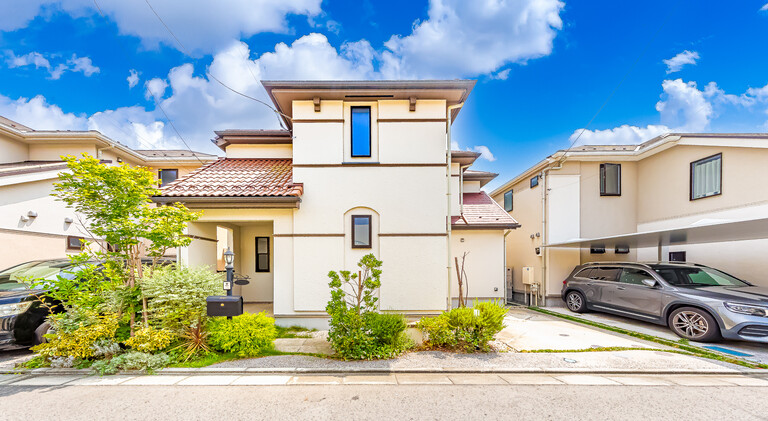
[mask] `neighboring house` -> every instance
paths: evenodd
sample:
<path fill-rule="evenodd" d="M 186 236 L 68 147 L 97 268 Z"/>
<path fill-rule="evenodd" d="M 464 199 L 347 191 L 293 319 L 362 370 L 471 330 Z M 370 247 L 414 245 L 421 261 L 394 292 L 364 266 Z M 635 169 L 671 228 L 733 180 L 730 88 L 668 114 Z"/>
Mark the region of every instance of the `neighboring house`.
<path fill-rule="evenodd" d="M 658 137 L 639 145 L 613 145 L 583 146 L 557 152 L 492 192 L 491 196 L 525 227 L 507 237 L 507 266 L 516 299 L 522 302 L 524 293 L 531 291 L 531 286 L 523 284 L 525 271 L 529 273 L 549 305 L 561 305 L 560 294 L 562 283 L 577 264 L 594 261 L 688 261 L 712 266 L 759 285 L 768 286 L 768 260 L 765 256 L 768 245 L 768 188 L 765 183 L 768 178 L 768 134 L 671 134 Z"/>
<path fill-rule="evenodd" d="M 235 287 L 247 302 L 271 303 L 278 323 L 320 327 L 327 324 L 326 304 L 330 296 L 327 273 L 332 270 L 358 270 L 356 264 L 363 255 L 373 253 L 383 261 L 379 308 L 414 315 L 433 314 L 449 307 L 458 296 L 454 259 L 469 251 L 465 263 L 470 299 L 504 299 L 504 237 L 517 223 L 480 188 L 496 175 L 467 169 L 480 155 L 474 152 L 450 151 L 450 125 L 476 82 L 458 81 L 416 81 L 262 82 L 288 129 L 284 130 L 218 130 L 216 141 L 227 155 L 164 187 L 157 203 L 181 202 L 193 209 L 203 209 L 203 218 L 188 225 L 188 232 L 195 240 L 178 254 L 183 263 L 221 268 L 221 252 L 230 246 L 235 254 L 235 271 L 250 278 L 250 285 Z"/>
<path fill-rule="evenodd" d="M 83 152 L 102 160 L 105 165 L 116 165 L 121 162 L 147 167 L 157 172 L 159 179 L 169 182 L 177 177 L 188 173 L 205 163 L 215 160 L 217 156 L 195 152 L 174 150 L 164 151 L 136 151 L 118 143 L 95 131 L 37 131 L 0 116 L 0 207 L 0 242 L 3 250 L 0 254 L 0 270 L 30 260 L 60 258 L 80 251 L 80 239 L 89 236 L 75 212 L 60 201 L 51 196 L 59 172 L 66 170 L 66 165 L 61 159 L 61 155 L 71 155 L 80 157 Z"/>

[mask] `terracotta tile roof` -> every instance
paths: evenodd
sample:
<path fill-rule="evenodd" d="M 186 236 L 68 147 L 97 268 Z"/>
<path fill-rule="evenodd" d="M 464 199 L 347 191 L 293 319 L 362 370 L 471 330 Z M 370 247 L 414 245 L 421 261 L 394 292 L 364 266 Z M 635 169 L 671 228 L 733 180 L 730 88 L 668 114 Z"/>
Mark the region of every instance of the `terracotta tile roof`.
<path fill-rule="evenodd" d="M 509 229 L 520 227 L 519 223 L 513 218 L 496 202 L 484 192 L 478 193 L 463 193 L 463 216 L 452 216 L 452 225 L 455 229 L 468 228 Z"/>
<path fill-rule="evenodd" d="M 161 196 L 167 197 L 297 197 L 303 193 L 303 187 L 299 184 L 292 183 L 292 159 L 258 159 L 220 158 L 161 188 Z"/>

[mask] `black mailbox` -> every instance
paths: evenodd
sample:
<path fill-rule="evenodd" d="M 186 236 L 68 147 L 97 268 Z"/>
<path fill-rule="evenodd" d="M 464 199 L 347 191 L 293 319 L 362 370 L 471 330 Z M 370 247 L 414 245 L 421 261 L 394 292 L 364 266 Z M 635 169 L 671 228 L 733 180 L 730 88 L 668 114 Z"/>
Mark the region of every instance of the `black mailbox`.
<path fill-rule="evenodd" d="M 243 300 L 242 296 L 210 296 L 206 298 L 207 306 L 207 315 L 212 317 L 217 316 L 224 316 L 231 317 L 241 315 L 243 312 Z"/>

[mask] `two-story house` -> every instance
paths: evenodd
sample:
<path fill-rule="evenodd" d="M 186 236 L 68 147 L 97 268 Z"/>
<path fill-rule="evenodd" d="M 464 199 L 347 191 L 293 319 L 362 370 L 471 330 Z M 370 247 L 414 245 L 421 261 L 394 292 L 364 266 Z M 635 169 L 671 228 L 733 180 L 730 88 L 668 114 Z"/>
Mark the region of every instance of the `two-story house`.
<path fill-rule="evenodd" d="M 332 270 L 356 270 L 359 258 L 371 252 L 383 261 L 380 309 L 402 312 L 412 316 L 435 313 L 449 308 L 459 295 L 455 259 L 463 257 L 470 299 L 504 299 L 504 239 L 518 224 L 480 188 L 496 175 L 468 169 L 480 154 L 451 150 L 450 126 L 476 82 L 457 79 L 453 81 L 266 81 L 262 82 L 287 130 L 228 130 L 216 132 L 216 142 L 227 155 L 164 187 L 157 203 L 181 202 L 190 208 L 203 210 L 203 217 L 187 226 L 193 244 L 179 251 L 180 261 L 190 265 L 220 266 L 221 254 L 228 247 L 235 253 L 235 271 L 250 278 L 250 284 L 235 289 L 249 303 L 270 303 L 278 323 L 319 327 L 327 324 L 325 307 L 330 296 L 327 273 Z"/>
<path fill-rule="evenodd" d="M 526 228 L 512 233 L 507 239 L 508 278 L 517 300 L 521 301 L 535 288 L 548 305 L 561 305 L 560 294 L 562 282 L 577 264 L 595 261 L 689 261 L 714 267 L 759 285 L 768 286 L 766 252 L 768 248 L 768 188 L 765 184 L 768 174 L 768 134 L 718 134 L 670 133 L 637 145 L 590 145 L 557 152 L 493 191 L 490 195 Z"/>
<path fill-rule="evenodd" d="M 66 169 L 66 165 L 61 159 L 62 155 L 80 156 L 85 153 L 98 158 L 106 165 L 116 165 L 122 162 L 148 168 L 157 174 L 162 183 L 168 183 L 178 177 L 216 159 L 215 155 L 179 150 L 133 150 L 95 131 L 47 131 L 35 130 L 0 116 L 0 204 L 0 242 L 2 249 L 0 256 L 0 270 L 30 260 L 64 258 L 67 254 L 81 252 L 81 238 L 91 237 L 85 228 L 87 222 L 78 217 L 73 210 L 50 195 L 54 190 L 53 184 L 58 181 L 58 174 Z"/>

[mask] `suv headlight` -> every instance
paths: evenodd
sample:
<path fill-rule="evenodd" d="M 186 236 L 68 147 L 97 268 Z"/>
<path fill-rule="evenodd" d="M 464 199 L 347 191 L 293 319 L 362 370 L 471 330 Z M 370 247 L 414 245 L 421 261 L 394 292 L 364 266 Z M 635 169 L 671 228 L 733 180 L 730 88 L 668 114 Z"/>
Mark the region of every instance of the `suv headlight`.
<path fill-rule="evenodd" d="M 733 312 L 743 314 L 762 317 L 768 317 L 768 307 L 737 303 L 725 302 L 724 305 L 727 309 Z"/>
<path fill-rule="evenodd" d="M 0 305 L 0 317 L 16 315 L 20 314 L 24 312 L 31 306 L 32 302 L 28 300 L 28 302 L 15 303 L 11 304 L 6 304 Z"/>

